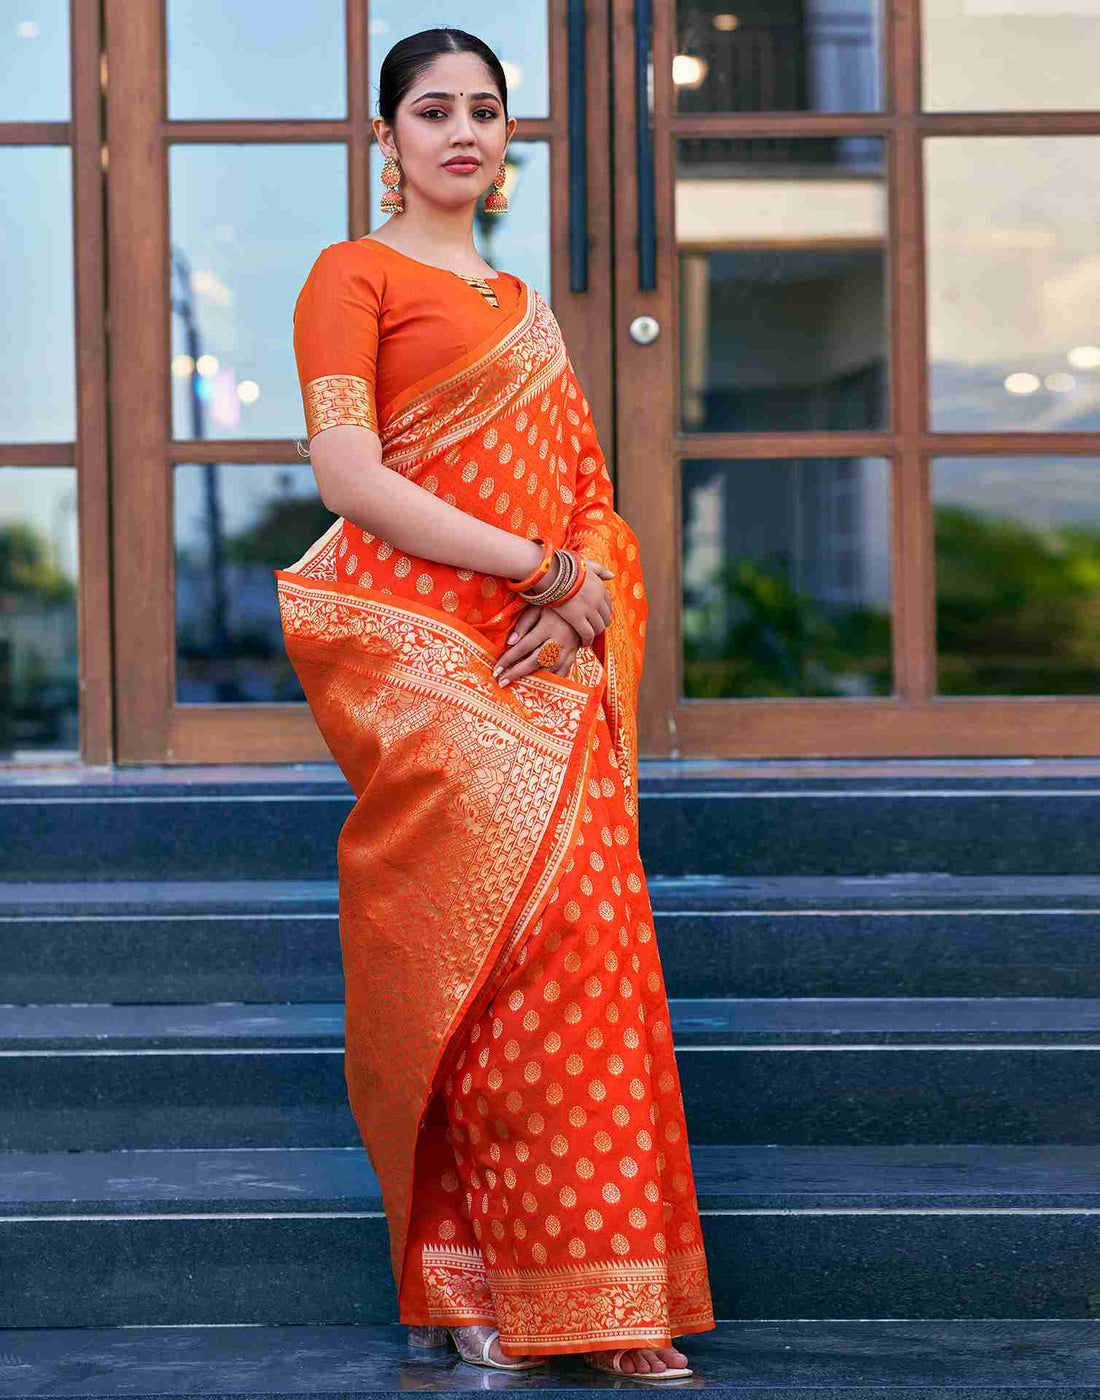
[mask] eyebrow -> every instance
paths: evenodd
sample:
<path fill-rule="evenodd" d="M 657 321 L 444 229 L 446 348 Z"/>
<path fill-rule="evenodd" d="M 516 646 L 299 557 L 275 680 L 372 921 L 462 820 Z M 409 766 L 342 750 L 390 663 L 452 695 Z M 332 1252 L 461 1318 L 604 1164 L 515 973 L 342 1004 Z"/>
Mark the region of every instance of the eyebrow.
<path fill-rule="evenodd" d="M 456 97 L 454 93 L 438 91 L 430 91 L 418 95 L 413 101 L 417 101 L 427 98 L 431 98 L 452 100 Z M 498 102 L 502 99 L 496 93 L 487 91 L 468 94 L 471 100 L 490 98 Z"/>

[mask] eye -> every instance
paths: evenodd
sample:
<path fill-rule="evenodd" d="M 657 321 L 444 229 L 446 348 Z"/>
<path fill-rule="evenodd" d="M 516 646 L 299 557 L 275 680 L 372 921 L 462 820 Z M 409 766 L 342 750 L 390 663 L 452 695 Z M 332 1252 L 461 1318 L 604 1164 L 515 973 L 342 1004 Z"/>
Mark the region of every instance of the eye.
<path fill-rule="evenodd" d="M 487 113 L 489 118 L 492 119 L 496 117 L 496 109 L 484 107 L 476 110 Z"/>

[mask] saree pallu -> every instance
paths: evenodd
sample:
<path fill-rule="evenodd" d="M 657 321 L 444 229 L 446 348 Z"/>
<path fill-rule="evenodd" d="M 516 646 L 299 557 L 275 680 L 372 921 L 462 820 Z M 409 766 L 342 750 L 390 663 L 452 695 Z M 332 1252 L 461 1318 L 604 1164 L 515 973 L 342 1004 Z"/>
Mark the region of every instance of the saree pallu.
<path fill-rule="evenodd" d="M 502 689 L 490 674 L 525 603 L 497 578 L 406 554 L 341 518 L 292 566 L 274 571 L 286 647 L 322 734 L 357 798 L 338 839 L 340 934 L 346 986 L 345 1071 L 349 1102 L 382 1190 L 403 1323 L 496 1325 L 506 1354 L 571 1352 L 604 1347 L 655 1346 L 715 1326 L 663 978 L 638 844 L 636 707 L 647 610 L 635 534 L 613 508 L 611 480 L 553 312 L 529 286 L 509 322 L 458 361 L 412 385 L 378 413 L 384 464 L 489 523 L 575 549 L 612 570 L 613 620 L 561 677 L 540 669 Z M 337 402 L 346 385 L 323 385 Z"/>

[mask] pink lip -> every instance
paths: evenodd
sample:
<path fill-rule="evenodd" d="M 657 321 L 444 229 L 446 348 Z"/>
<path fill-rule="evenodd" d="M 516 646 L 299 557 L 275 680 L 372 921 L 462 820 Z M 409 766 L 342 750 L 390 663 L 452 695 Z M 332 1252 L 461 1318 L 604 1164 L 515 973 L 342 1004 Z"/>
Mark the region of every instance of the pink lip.
<path fill-rule="evenodd" d="M 472 159 L 456 159 L 451 161 L 446 162 L 444 168 L 449 168 L 459 170 L 471 170 L 479 167 L 480 162 Z"/>

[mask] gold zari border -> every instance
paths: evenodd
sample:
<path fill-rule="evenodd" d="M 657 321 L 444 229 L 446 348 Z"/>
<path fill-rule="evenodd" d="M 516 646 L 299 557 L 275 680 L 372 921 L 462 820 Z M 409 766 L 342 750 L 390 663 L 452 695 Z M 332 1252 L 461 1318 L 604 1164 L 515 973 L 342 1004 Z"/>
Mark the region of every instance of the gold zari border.
<path fill-rule="evenodd" d="M 674 1252 L 666 1257 L 592 1262 L 583 1265 L 516 1270 L 488 1269 L 479 1251 L 443 1244 L 423 1246 L 422 1263 L 428 1307 L 432 1323 L 457 1325 L 484 1317 L 494 1318 L 503 1343 L 515 1349 L 608 1345 L 620 1340 L 661 1343 L 670 1336 L 714 1327 L 704 1250 L 702 1246 Z"/>
<path fill-rule="evenodd" d="M 352 375 L 327 375 L 310 380 L 304 387 L 303 396 L 308 438 L 326 428 L 339 424 L 350 424 L 378 431 L 378 424 L 373 389 L 367 379 Z"/>

